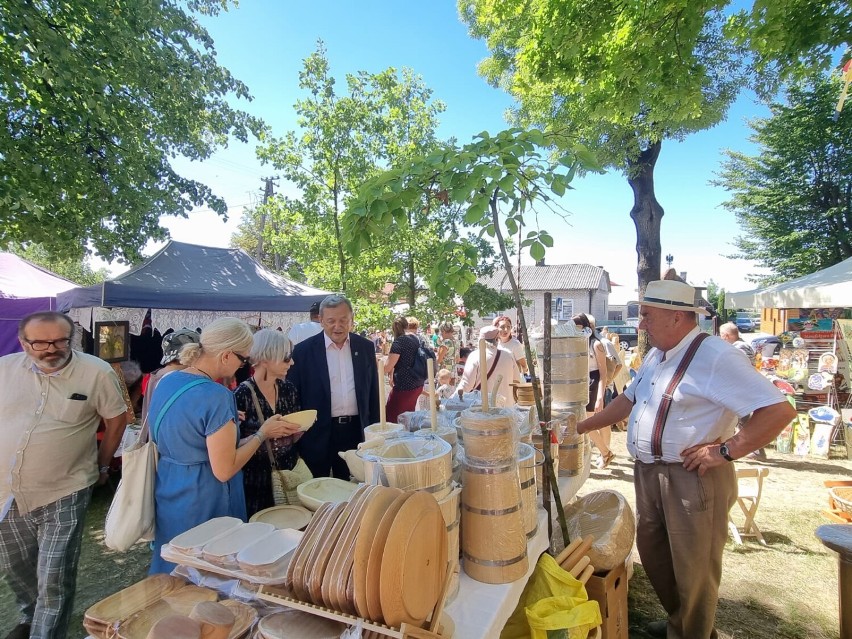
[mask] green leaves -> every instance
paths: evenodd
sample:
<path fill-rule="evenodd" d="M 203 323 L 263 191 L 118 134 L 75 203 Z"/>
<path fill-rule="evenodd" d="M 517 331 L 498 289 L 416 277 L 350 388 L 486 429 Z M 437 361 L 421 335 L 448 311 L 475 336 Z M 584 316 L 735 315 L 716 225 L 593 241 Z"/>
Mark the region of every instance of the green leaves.
<path fill-rule="evenodd" d="M 7 119 L 0 135 L 0 241 L 40 242 L 50 253 L 83 255 L 88 239 L 103 258 L 134 261 L 149 238 L 164 239 L 166 231 L 158 224 L 161 215 L 185 216 L 191 208 L 205 206 L 225 214 L 226 204 L 207 186 L 177 175 L 170 162 L 175 155 L 204 160 L 230 136 L 242 140 L 262 132 L 262 122 L 230 106 L 231 97 L 249 97 L 245 86 L 218 65 L 210 37 L 193 15 L 175 3 L 155 2 L 134 3 L 131 10 L 124 10 L 112 0 L 64 0 L 60 2 L 27 2 L 0 0 L 0 105 Z M 214 0 L 195 0 L 188 11 L 213 12 L 218 3 Z"/>

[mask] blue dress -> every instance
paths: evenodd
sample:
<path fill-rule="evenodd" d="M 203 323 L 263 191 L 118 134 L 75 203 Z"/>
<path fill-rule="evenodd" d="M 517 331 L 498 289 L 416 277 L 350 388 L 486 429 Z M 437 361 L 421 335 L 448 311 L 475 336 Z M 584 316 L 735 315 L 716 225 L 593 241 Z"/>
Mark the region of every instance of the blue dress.
<path fill-rule="evenodd" d="M 155 486 L 156 523 L 152 562 L 149 573 L 171 573 L 175 565 L 160 558 L 160 548 L 176 536 L 214 517 L 231 516 L 246 520 L 246 509 L 241 471 L 226 482 L 220 482 L 213 473 L 205 440 L 229 422 L 238 420 L 233 393 L 223 386 L 208 380 L 184 392 L 169 408 L 155 434 L 154 425 L 164 405 L 177 390 L 200 377 L 181 371 L 176 371 L 164 377 L 159 383 L 151 399 L 149 419 L 153 439 L 158 446 L 159 456 Z"/>

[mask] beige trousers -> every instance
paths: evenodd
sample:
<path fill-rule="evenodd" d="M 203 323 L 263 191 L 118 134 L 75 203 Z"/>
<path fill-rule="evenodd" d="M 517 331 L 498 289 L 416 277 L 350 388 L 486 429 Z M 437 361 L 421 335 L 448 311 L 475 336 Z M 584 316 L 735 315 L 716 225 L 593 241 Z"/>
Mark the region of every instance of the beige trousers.
<path fill-rule="evenodd" d="M 733 463 L 713 468 L 702 477 L 696 472 L 686 471 L 681 464 L 644 464 L 637 461 L 634 466 L 637 518 L 637 546 L 643 567 L 669 617 L 667 639 L 716 639 L 715 621 L 722 564 L 722 557 L 728 533 L 728 512 L 736 500 L 737 488 Z"/>

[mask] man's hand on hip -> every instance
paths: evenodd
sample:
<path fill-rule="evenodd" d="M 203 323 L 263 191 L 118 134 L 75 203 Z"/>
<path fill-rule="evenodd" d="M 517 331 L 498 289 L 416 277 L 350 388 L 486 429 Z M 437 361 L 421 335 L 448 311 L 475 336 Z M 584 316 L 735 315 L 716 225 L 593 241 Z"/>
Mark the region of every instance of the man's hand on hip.
<path fill-rule="evenodd" d="M 711 468 L 731 463 L 721 455 L 719 448 L 722 440 L 718 439 L 710 444 L 701 444 L 693 446 L 682 451 L 683 463 L 684 468 L 689 471 L 697 470 L 699 475 L 702 476 Z"/>

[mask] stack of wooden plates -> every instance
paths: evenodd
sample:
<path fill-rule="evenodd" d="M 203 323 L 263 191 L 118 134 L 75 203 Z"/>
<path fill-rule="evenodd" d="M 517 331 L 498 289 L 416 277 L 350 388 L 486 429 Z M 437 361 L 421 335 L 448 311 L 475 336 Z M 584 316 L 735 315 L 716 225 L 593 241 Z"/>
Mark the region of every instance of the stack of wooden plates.
<path fill-rule="evenodd" d="M 179 578 L 158 574 L 149 577 L 100 601 L 86 611 L 83 625 L 91 636 L 101 639 L 117 637 L 121 639 L 145 639 L 152 626 L 162 618 L 173 615 L 188 616 L 196 604 L 203 601 L 215 601 L 219 598 L 215 591 L 188 584 Z M 220 602 L 232 611 L 236 620 L 228 639 L 237 639 L 246 635 L 257 619 L 257 613 L 251 606 L 237 601 L 225 600 Z"/>
<path fill-rule="evenodd" d="M 148 577 L 139 582 L 96 603 L 85 612 L 83 624 L 90 635 L 99 639 L 106 639 L 107 635 L 112 636 L 114 627 L 120 622 L 142 609 L 153 604 L 164 596 L 171 594 L 187 585 L 183 579 L 162 574 L 157 574 Z"/>
<path fill-rule="evenodd" d="M 447 561 L 447 532 L 441 509 L 433 496 L 424 492 L 406 492 L 396 488 L 368 485 L 359 488 L 348 503 L 323 504 L 314 516 L 288 566 L 288 583 L 297 599 L 338 611 L 396 627 L 403 623 L 422 626 L 436 605 L 443 585 Z"/>

